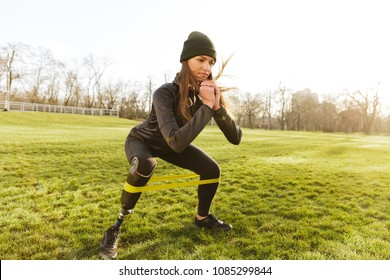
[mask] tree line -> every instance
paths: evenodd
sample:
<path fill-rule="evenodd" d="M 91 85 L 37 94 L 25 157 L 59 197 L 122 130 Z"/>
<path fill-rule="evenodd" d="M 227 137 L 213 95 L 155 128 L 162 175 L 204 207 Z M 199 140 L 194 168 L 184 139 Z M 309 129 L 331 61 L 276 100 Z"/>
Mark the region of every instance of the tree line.
<path fill-rule="evenodd" d="M 0 99 L 14 101 L 94 108 L 109 109 L 118 109 L 120 117 L 132 119 L 142 119 L 146 117 L 151 107 L 151 99 L 155 86 L 152 77 L 147 77 L 144 82 L 107 77 L 107 69 L 111 66 L 111 62 L 107 59 L 90 54 L 70 64 L 57 60 L 49 49 L 34 47 L 21 43 L 8 43 L 0 46 Z M 293 91 L 281 83 L 277 89 L 266 90 L 261 93 L 244 93 L 237 89 L 226 93 L 229 109 L 234 115 L 239 125 L 243 127 L 268 129 L 356 133 L 361 132 L 366 134 L 377 133 L 390 133 L 390 115 L 383 115 L 378 87 L 374 89 L 357 90 L 353 92 L 346 90 L 341 90 L 337 96 L 320 96 L 309 89 Z M 165 81 L 170 82 L 169 76 L 164 74 Z"/>
<path fill-rule="evenodd" d="M 245 127 L 271 129 L 303 131 L 340 132 L 351 133 L 363 133 L 367 134 L 376 133 L 390 133 L 390 114 L 385 115 L 381 113 L 381 105 L 379 93 L 379 83 L 376 89 L 357 90 L 352 92 L 343 89 L 339 94 L 322 97 L 308 89 L 297 91 L 288 90 L 281 84 L 276 90 L 270 90 L 254 95 L 248 92 L 242 97 L 234 96 L 234 103 L 239 105 L 236 109 L 235 115 L 239 123 Z"/>
<path fill-rule="evenodd" d="M 7 99 L 11 101 L 18 101 L 80 107 L 106 109 L 119 109 L 121 118 L 140 119 L 145 117 L 150 108 L 153 82 L 150 76 L 144 84 L 138 81 L 108 78 L 106 73 L 111 64 L 108 59 L 91 54 L 67 64 L 56 59 L 50 50 L 40 47 L 34 47 L 21 43 L 8 43 L 0 47 L 0 99 Z"/>

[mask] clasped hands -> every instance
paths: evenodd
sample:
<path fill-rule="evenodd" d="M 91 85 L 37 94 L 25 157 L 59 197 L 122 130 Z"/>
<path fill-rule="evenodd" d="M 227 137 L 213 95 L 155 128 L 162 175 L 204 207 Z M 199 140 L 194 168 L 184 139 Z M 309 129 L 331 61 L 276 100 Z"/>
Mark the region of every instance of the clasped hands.
<path fill-rule="evenodd" d="M 212 109 L 217 111 L 220 107 L 220 91 L 214 80 L 206 80 L 200 83 L 200 90 L 199 94 L 202 100 L 203 104 L 207 105 L 208 106 Z"/>

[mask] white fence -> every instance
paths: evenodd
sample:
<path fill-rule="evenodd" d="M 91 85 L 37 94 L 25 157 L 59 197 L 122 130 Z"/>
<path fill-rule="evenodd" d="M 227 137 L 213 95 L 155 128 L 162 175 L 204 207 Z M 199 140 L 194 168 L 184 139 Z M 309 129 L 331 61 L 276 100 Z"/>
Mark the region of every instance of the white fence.
<path fill-rule="evenodd" d="M 90 108 L 67 106 L 56 105 L 44 104 L 31 103 L 19 102 L 9 102 L 8 105 L 6 101 L 0 101 L 0 111 L 7 109 L 11 111 L 31 111 L 42 112 L 63 113 L 76 114 L 91 115 L 112 116 L 119 117 L 119 111 L 117 110 L 102 109 L 94 108 Z"/>

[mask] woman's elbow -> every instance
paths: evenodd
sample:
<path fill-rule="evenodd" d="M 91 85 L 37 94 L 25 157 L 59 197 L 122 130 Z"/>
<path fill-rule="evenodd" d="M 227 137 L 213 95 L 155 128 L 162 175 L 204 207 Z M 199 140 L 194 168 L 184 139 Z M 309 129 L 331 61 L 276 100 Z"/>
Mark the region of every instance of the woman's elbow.
<path fill-rule="evenodd" d="M 231 139 L 230 143 L 234 145 L 239 145 L 241 141 L 241 137 L 237 138 Z"/>
<path fill-rule="evenodd" d="M 242 136 L 242 132 L 240 128 L 237 132 L 236 136 L 233 138 L 232 138 L 230 142 L 235 145 L 239 145 L 241 141 Z"/>

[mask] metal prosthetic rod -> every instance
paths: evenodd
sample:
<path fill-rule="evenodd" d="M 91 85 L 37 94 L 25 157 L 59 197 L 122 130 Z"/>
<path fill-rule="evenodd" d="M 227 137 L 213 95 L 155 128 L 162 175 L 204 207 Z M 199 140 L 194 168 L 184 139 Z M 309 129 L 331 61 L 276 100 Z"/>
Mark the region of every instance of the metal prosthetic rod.
<path fill-rule="evenodd" d="M 122 208 L 118 215 L 118 219 L 122 221 L 124 220 L 127 215 L 132 214 L 134 213 L 133 209 L 126 209 Z"/>
<path fill-rule="evenodd" d="M 116 220 L 115 227 L 118 228 L 119 228 L 125 219 L 127 215 L 132 214 L 133 214 L 133 209 L 128 209 L 122 208 L 118 215 L 117 222 Z"/>

